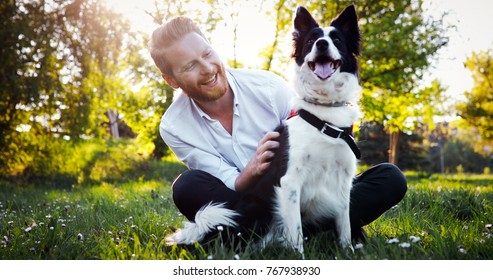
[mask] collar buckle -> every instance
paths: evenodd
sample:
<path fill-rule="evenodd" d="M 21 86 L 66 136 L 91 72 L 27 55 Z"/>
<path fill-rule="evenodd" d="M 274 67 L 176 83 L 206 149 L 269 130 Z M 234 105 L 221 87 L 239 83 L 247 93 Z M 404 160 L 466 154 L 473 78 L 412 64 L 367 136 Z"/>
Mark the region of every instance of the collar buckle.
<path fill-rule="evenodd" d="M 323 135 L 324 134 L 331 136 L 335 138 L 341 138 L 341 136 L 344 131 L 338 127 L 332 125 L 326 122 L 325 121 L 324 125 L 320 131 Z M 334 131 L 339 134 L 337 136 L 330 134 L 329 134 L 325 131 L 330 131 L 330 130 Z"/>

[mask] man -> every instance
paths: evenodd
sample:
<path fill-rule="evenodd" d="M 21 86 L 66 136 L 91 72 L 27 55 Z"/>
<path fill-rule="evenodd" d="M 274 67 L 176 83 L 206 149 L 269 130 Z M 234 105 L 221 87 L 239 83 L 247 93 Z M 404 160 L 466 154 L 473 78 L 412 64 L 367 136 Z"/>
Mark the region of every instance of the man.
<path fill-rule="evenodd" d="M 185 163 L 189 169 L 178 177 L 173 184 L 173 198 L 177 207 L 189 220 L 193 221 L 196 213 L 201 207 L 211 202 L 224 202 L 231 206 L 236 203 L 244 191 L 253 185 L 267 170 L 279 144 L 275 139 L 280 135 L 273 131 L 282 121 L 288 118 L 291 108 L 292 90 L 283 79 L 267 71 L 227 69 L 196 24 L 187 17 L 177 17 L 155 30 L 150 41 L 151 56 L 168 84 L 176 89 L 180 88 L 183 92 L 174 101 L 162 118 L 160 128 L 162 138 L 179 159 Z M 400 201 L 407 190 L 406 179 L 398 168 L 390 164 L 382 164 L 369 169 L 356 177 L 351 195 L 351 206 L 350 210 L 352 234 L 354 239 L 363 239 L 364 232 L 361 227 L 371 222 Z M 326 230 L 321 228 L 307 230 L 313 231 Z"/>

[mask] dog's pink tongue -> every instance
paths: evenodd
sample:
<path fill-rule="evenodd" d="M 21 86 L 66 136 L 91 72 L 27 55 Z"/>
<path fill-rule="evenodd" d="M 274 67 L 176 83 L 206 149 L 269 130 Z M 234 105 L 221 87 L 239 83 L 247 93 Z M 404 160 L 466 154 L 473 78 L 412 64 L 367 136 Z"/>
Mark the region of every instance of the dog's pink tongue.
<path fill-rule="evenodd" d="M 318 77 L 322 79 L 326 79 L 332 75 L 335 71 L 330 65 L 330 63 L 320 64 L 322 63 L 316 63 L 315 66 L 314 72 Z"/>

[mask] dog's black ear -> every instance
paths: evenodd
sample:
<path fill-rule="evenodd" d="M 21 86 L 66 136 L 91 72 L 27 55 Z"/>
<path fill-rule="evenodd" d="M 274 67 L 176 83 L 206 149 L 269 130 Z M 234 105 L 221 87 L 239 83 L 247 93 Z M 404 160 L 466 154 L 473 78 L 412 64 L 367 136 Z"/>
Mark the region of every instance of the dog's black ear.
<path fill-rule="evenodd" d="M 358 19 L 356 13 L 356 8 L 354 4 L 352 4 L 344 9 L 337 17 L 332 20 L 331 25 L 342 31 L 347 38 L 348 38 L 347 42 L 352 42 L 352 45 L 348 46 L 351 52 L 356 55 L 359 55 L 360 53 L 361 33 L 358 24 Z"/>
<path fill-rule="evenodd" d="M 300 5 L 297 9 L 296 14 L 294 18 L 294 26 L 295 32 L 302 33 L 304 33 L 310 30 L 319 26 L 317 22 L 315 20 L 307 10 L 307 9 Z"/>

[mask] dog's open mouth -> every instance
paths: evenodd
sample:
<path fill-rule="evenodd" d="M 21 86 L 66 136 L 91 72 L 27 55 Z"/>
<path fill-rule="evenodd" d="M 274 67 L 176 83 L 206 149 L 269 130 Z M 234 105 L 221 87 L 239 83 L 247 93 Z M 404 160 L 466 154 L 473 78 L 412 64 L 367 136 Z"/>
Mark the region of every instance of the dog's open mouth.
<path fill-rule="evenodd" d="M 332 60 L 331 58 L 327 57 L 319 57 L 313 61 L 309 62 L 308 63 L 309 68 L 311 69 L 316 76 L 323 80 L 327 79 L 328 78 L 334 74 L 336 70 L 340 67 L 341 63 L 341 60 Z"/>

